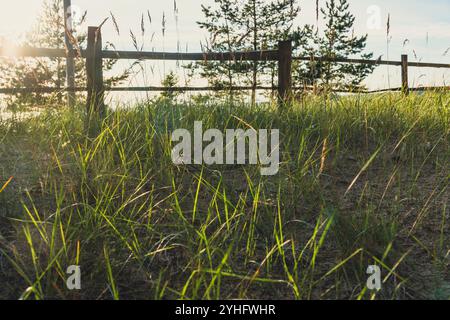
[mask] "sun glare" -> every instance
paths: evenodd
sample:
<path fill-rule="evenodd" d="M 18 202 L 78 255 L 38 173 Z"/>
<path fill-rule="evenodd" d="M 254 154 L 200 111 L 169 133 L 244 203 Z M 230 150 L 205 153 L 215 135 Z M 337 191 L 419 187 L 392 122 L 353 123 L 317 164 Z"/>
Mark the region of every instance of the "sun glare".
<path fill-rule="evenodd" d="M 10 42 L 5 40 L 6 39 L 1 39 L 0 42 L 0 55 L 3 56 L 15 56 L 18 54 L 19 50 L 17 46 Z"/>

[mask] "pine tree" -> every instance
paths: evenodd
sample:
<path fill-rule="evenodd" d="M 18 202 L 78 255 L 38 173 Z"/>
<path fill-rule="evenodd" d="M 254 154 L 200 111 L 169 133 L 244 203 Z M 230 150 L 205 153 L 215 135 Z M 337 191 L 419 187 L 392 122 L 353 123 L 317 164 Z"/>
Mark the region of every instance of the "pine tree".
<path fill-rule="evenodd" d="M 170 71 L 162 81 L 161 83 L 164 88 L 168 89 L 172 89 L 176 88 L 179 81 L 178 76 L 172 71 Z M 157 101 L 169 102 L 174 103 L 180 95 L 183 92 L 177 91 L 172 91 L 168 90 L 170 91 L 165 91 L 160 94 L 160 96 Z"/>
<path fill-rule="evenodd" d="M 302 55 L 336 58 L 345 58 L 359 56 L 363 59 L 371 59 L 373 54 L 364 52 L 367 41 L 367 34 L 359 37 L 355 36 L 353 28 L 355 17 L 350 11 L 348 0 L 327 0 L 325 8 L 321 8 L 320 11 L 326 24 L 324 32 L 322 34 L 312 26 L 308 25 L 296 32 L 295 43 Z M 343 64 L 314 61 L 303 63 L 297 68 L 298 72 L 294 77 L 297 81 L 307 85 L 322 85 L 329 88 L 342 89 L 354 88 L 360 85 L 363 80 L 373 71 L 374 67 L 369 65 Z"/>
<path fill-rule="evenodd" d="M 279 41 L 290 38 L 294 20 L 300 12 L 300 8 L 295 5 L 295 0 L 280 0 L 276 1 L 254 0 L 246 0 L 240 16 L 241 28 L 247 32 L 242 39 L 244 47 L 253 51 L 266 50 L 277 46 Z M 260 77 L 269 75 L 271 80 L 271 84 L 274 85 L 276 64 L 268 62 L 263 62 L 255 61 L 250 63 L 251 75 L 250 83 L 252 87 L 252 103 L 256 102 L 256 87 L 259 85 Z"/>
<path fill-rule="evenodd" d="M 219 52 L 228 52 L 241 50 L 243 48 L 239 44 L 239 40 L 240 34 L 238 29 L 239 19 L 239 4 L 237 0 L 214 0 L 215 7 L 202 5 L 202 10 L 205 20 L 197 22 L 200 27 L 208 32 L 209 38 L 204 45 L 204 51 Z M 240 81 L 239 73 L 242 67 L 241 63 L 235 63 L 231 61 L 224 62 L 208 61 L 203 61 L 199 63 L 188 66 L 193 69 L 200 69 L 201 76 L 207 79 L 210 84 L 214 87 L 223 88 L 228 88 L 238 85 Z"/>
<path fill-rule="evenodd" d="M 0 71 L 2 74 L 1 86 L 9 88 L 24 88 L 49 87 L 61 89 L 65 87 L 66 72 L 64 58 L 28 58 L 26 59 L 2 59 L 0 66 Z M 43 10 L 38 20 L 36 27 L 30 32 L 26 34 L 25 39 L 22 45 L 31 47 L 50 48 L 65 48 L 65 32 L 63 0 L 46 0 L 43 5 Z M 38 93 L 19 93 L 7 96 L 5 100 L 9 108 L 16 107 L 30 107 L 55 105 L 62 106 L 65 102 L 66 96 L 62 90 L 56 94 Z M 75 47 L 80 49 L 86 46 L 87 37 L 85 32 L 80 32 L 86 16 L 86 12 L 82 19 L 74 25 L 72 41 Z M 75 60 L 75 86 L 80 87 L 86 87 L 85 63 L 84 59 L 79 58 Z M 124 80 L 128 77 L 128 72 L 110 77 L 105 80 L 105 85 L 110 86 L 118 83 Z M 110 71 L 116 62 L 116 60 L 104 60 L 104 68 L 105 72 Z"/>
<path fill-rule="evenodd" d="M 210 34 L 210 38 L 207 49 L 216 52 L 251 51 L 258 51 L 276 48 L 278 41 L 288 39 L 292 32 L 294 20 L 298 15 L 300 10 L 295 0 L 278 0 L 274 1 L 260 0 L 215 0 L 215 8 L 202 6 L 202 10 L 205 17 L 205 21 L 197 23 Z M 260 83 L 274 82 L 276 65 L 269 62 L 250 62 L 234 61 L 236 62 L 220 63 L 206 62 L 201 64 L 202 76 L 206 76 L 213 85 L 228 87 L 235 85 L 250 84 L 252 88 L 252 103 L 256 101 L 256 88 Z"/>

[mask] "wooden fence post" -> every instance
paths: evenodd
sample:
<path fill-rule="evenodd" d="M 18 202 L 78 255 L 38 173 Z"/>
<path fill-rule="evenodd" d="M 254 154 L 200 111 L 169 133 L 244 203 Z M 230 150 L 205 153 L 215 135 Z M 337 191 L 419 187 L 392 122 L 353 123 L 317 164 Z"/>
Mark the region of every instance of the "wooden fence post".
<path fill-rule="evenodd" d="M 407 95 L 409 94 L 409 90 L 408 71 L 408 55 L 402 55 L 401 58 L 401 66 L 402 86 L 402 90 L 403 94 Z"/>
<path fill-rule="evenodd" d="M 71 89 L 75 87 L 75 65 L 73 43 L 72 45 L 71 37 L 73 37 L 73 19 L 71 9 L 71 0 L 64 0 L 64 12 L 65 34 L 65 43 L 67 52 L 66 61 L 66 84 L 69 91 L 67 93 L 67 102 L 69 107 L 73 107 L 76 101 L 75 92 Z"/>
<path fill-rule="evenodd" d="M 104 114 L 104 87 L 103 80 L 102 57 L 102 42 L 101 29 L 97 27 L 88 27 L 88 38 L 86 62 L 87 86 L 88 93 L 87 102 L 87 108 L 88 116 L 96 112 L 101 118 Z"/>
<path fill-rule="evenodd" d="M 291 40 L 287 41 L 280 41 L 278 44 L 278 81 L 278 87 L 279 105 L 283 106 L 288 102 L 291 97 L 292 91 L 292 45 L 292 41 Z"/>

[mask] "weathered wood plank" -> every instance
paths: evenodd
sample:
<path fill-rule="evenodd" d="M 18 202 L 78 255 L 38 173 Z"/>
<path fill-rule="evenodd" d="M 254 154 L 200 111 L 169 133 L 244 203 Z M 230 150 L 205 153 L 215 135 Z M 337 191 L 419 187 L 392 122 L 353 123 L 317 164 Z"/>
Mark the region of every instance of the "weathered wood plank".
<path fill-rule="evenodd" d="M 408 69 L 408 55 L 402 55 L 401 58 L 401 62 L 402 62 L 401 66 L 402 88 L 402 92 L 406 95 L 410 94 L 409 93 L 409 88 Z"/>
<path fill-rule="evenodd" d="M 285 105 L 291 97 L 292 91 L 292 41 L 282 41 L 278 43 L 279 49 L 278 72 L 278 88 L 279 102 L 280 106 Z"/>
<path fill-rule="evenodd" d="M 101 29 L 97 27 L 89 27 L 88 32 L 88 40 L 86 64 L 87 86 L 88 93 L 87 102 L 87 110 L 89 115 L 92 112 L 98 113 L 101 116 L 104 112 L 104 91 L 103 76 L 102 59 L 103 61 L 102 52 L 102 42 Z"/>

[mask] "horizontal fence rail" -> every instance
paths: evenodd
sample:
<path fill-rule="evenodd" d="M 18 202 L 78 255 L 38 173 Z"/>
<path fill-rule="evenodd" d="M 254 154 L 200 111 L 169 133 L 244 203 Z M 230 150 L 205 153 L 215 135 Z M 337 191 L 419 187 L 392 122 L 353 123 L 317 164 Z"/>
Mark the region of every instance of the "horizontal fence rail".
<path fill-rule="evenodd" d="M 375 60 L 354 59 L 344 58 L 317 57 L 293 57 L 293 60 L 305 61 L 314 62 L 324 62 L 347 63 L 355 64 L 378 65 L 382 65 L 401 66 L 403 62 L 399 61 Z M 450 68 L 450 64 L 438 63 L 411 62 L 408 62 L 407 67 L 431 68 Z"/>
<path fill-rule="evenodd" d="M 274 61 L 278 60 L 278 51 L 256 51 L 242 52 L 220 53 L 176 53 L 154 52 L 126 51 L 102 51 L 102 57 L 110 59 L 122 59 L 145 60 L 160 60 L 193 61 Z"/>
<path fill-rule="evenodd" d="M 52 49 L 44 48 L 22 47 L 0 47 L 0 56 L 9 57 L 23 58 L 27 57 L 36 58 L 42 57 L 51 58 L 67 58 L 68 52 L 64 49 Z M 85 50 L 82 50 L 83 54 L 82 57 L 85 57 Z"/>
<path fill-rule="evenodd" d="M 116 92 L 172 92 L 205 91 L 234 91 L 263 90 L 277 90 L 279 87 L 261 86 L 243 86 L 221 87 L 176 87 L 145 86 L 141 87 L 105 87 L 103 91 Z M 87 87 L 64 88 L 44 87 L 36 87 L 32 88 L 0 88 L 0 94 L 17 94 L 40 93 L 49 93 L 72 92 L 84 92 L 89 91 Z"/>
<path fill-rule="evenodd" d="M 168 92 L 211 91 L 277 90 L 280 102 L 285 104 L 294 90 L 316 90 L 311 86 L 293 87 L 292 82 L 292 65 L 294 61 L 343 63 L 372 65 L 376 66 L 387 65 L 401 67 L 401 73 L 402 87 L 371 91 L 355 88 L 348 90 L 332 90 L 338 92 L 363 93 L 371 93 L 391 91 L 401 91 L 406 94 L 412 91 L 439 90 L 450 90 L 448 86 L 410 88 L 408 84 L 408 67 L 431 68 L 450 68 L 450 64 L 442 63 L 408 62 L 408 55 L 401 55 L 401 61 L 392 61 L 377 59 L 370 60 L 333 57 L 293 56 L 292 41 L 280 41 L 277 50 L 272 50 L 218 53 L 211 52 L 195 53 L 161 52 L 127 51 L 102 50 L 101 30 L 97 27 L 88 27 L 88 44 L 86 49 L 75 49 L 71 50 L 27 47 L 0 47 L 0 56 L 19 58 L 81 58 L 86 60 L 87 87 L 72 87 L 69 81 L 66 88 L 43 87 L 25 88 L 0 88 L 0 94 L 4 94 L 74 92 L 88 92 L 88 105 L 97 109 L 103 109 L 104 91 L 121 92 L 125 91 Z M 221 87 L 161 87 L 157 86 L 127 87 L 104 87 L 102 64 L 102 59 L 158 60 L 191 61 L 274 61 L 278 62 L 278 86 L 243 86 Z"/>
<path fill-rule="evenodd" d="M 48 93 L 69 92 L 86 92 L 88 88 L 84 87 L 66 88 L 44 87 L 35 87 L 31 88 L 26 87 L 28 88 L 0 88 L 0 94 L 18 94 L 39 93 Z"/>
<path fill-rule="evenodd" d="M 109 59 L 149 60 L 166 60 L 189 61 L 257 61 L 261 60 L 274 61 L 278 60 L 278 50 L 262 51 L 234 52 L 230 53 L 188 53 L 166 52 L 123 51 L 102 50 L 102 58 Z M 0 46 L 0 56 L 24 58 L 28 57 L 35 58 L 41 57 L 54 58 L 65 58 L 69 55 L 66 49 L 51 49 L 43 48 L 23 47 L 5 48 Z M 308 56 L 297 57 L 293 56 L 292 60 L 311 62 L 328 62 L 375 65 L 379 65 L 402 66 L 402 61 L 392 61 L 376 59 L 370 60 L 346 58 L 316 57 L 306 57 Z M 408 62 L 408 67 L 431 68 L 450 68 L 450 64 L 442 63 L 412 62 Z M 86 49 L 74 51 L 74 57 L 86 58 Z"/>
<path fill-rule="evenodd" d="M 258 90 L 277 90 L 279 87 L 261 86 L 243 86 L 221 87 L 169 87 L 149 86 L 147 87 L 105 87 L 103 91 L 118 92 L 130 91 L 151 92 L 174 92 L 197 91 L 240 91 L 257 89 Z M 89 91 L 87 87 L 64 88 L 44 87 L 39 87 L 35 88 L 0 88 L 0 94 L 8 94 L 31 93 L 48 93 L 71 92 L 84 92 Z"/>
<path fill-rule="evenodd" d="M 258 90 L 277 90 L 279 87 L 261 86 L 243 86 L 221 87 L 172 87 L 150 86 L 143 86 L 139 87 L 105 87 L 103 91 L 110 92 L 196 92 L 219 91 L 247 91 L 255 89 Z M 79 92 L 84 92 L 89 91 L 87 87 L 64 88 L 44 87 L 27 88 L 0 88 L 0 94 L 18 94 L 41 93 Z M 356 88 L 352 90 L 348 89 L 336 89 L 332 92 L 341 93 L 363 93 L 368 94 L 372 93 L 395 92 L 403 91 L 401 86 L 392 88 L 372 90 L 365 90 Z M 445 91 L 450 90 L 450 86 L 425 86 L 423 87 L 409 88 L 410 91 L 418 92 L 429 91 Z M 292 90 L 302 91 L 300 90 L 314 91 L 314 86 L 307 86 L 305 87 L 292 87 Z"/>
<path fill-rule="evenodd" d="M 278 60 L 278 50 L 258 51 L 237 52 L 225 53 L 185 53 L 130 51 L 123 51 L 101 50 L 101 56 L 105 59 L 119 59 L 142 60 L 160 60 L 193 61 L 274 61 Z M 66 58 L 69 52 L 64 49 L 52 49 L 40 48 L 24 47 L 6 48 L 0 47 L 0 56 L 11 57 L 28 57 L 37 58 L 41 57 L 54 58 Z M 83 49 L 82 50 L 74 51 L 73 56 L 83 58 L 87 58 L 87 50 Z"/>

